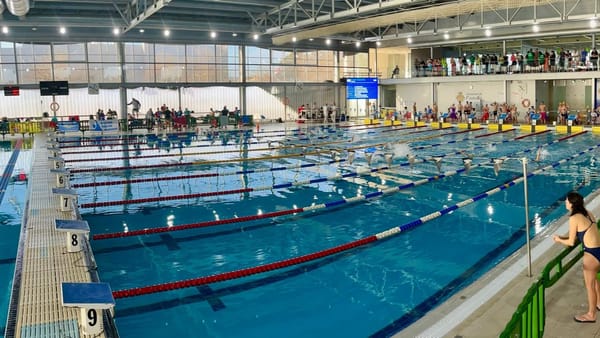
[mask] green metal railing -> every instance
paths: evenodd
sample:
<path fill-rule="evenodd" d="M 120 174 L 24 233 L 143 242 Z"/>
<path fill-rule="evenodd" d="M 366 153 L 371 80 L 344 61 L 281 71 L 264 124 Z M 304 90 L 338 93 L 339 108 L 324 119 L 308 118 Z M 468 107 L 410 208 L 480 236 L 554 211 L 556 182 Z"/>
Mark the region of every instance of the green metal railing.
<path fill-rule="evenodd" d="M 539 338 L 543 337 L 545 321 L 545 289 L 550 287 L 556 283 L 583 255 L 583 251 L 581 245 L 574 245 L 576 246 L 566 248 L 556 257 L 549 262 L 544 269 L 539 279 L 530 287 L 522 301 L 517 308 L 510 321 L 500 335 L 501 338 Z M 580 250 L 577 254 L 567 258 L 573 250 Z"/>

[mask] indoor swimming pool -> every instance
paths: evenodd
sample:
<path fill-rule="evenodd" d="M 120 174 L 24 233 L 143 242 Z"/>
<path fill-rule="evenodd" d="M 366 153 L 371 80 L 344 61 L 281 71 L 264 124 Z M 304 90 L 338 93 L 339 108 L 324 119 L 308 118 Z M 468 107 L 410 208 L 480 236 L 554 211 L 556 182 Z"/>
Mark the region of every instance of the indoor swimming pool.
<path fill-rule="evenodd" d="M 139 135 L 124 139 L 115 136 L 65 137 L 61 139 L 62 154 L 71 172 L 71 186 L 77 189 L 81 217 L 90 223 L 90 239 L 101 280 L 109 283 L 118 296 L 114 316 L 121 337 L 149 336 L 248 337 L 304 336 L 387 337 L 399 332 L 476 279 L 525 244 L 525 227 L 522 158 L 528 158 L 529 212 L 533 237 L 565 212 L 563 198 L 572 189 L 585 195 L 600 187 L 596 170 L 600 137 L 587 133 L 566 135 L 547 132 L 533 134 L 510 131 L 496 133 L 490 130 L 432 129 L 428 127 L 298 126 L 279 124 L 260 131 L 203 130 L 197 135 L 188 133 Z"/>

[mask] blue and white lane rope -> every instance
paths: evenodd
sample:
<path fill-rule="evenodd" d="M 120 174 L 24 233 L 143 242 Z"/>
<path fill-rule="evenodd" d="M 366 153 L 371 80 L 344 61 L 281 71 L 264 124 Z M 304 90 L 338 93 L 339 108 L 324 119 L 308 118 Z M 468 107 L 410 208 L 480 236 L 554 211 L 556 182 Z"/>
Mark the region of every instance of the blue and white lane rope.
<path fill-rule="evenodd" d="M 414 228 L 427 222 L 475 202 L 507 189 L 524 181 L 524 177 L 522 174 L 520 177 L 498 186 L 485 192 L 438 211 L 434 212 L 412 221 L 376 234 L 377 239 L 382 239 Z M 527 174 L 527 178 L 531 177 L 540 173 L 550 170 L 598 148 L 600 144 L 594 146 L 573 155 L 569 157 L 533 171 Z M 462 172 L 467 169 L 461 169 Z"/>

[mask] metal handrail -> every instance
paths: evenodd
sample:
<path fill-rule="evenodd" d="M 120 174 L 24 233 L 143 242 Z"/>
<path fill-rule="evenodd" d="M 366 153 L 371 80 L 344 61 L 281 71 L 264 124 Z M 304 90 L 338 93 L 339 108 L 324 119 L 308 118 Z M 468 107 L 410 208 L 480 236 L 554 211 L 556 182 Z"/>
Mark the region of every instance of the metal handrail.
<path fill-rule="evenodd" d="M 583 251 L 581 245 L 576 245 L 565 249 L 548 263 L 543 270 L 540 277 L 528 290 L 522 301 L 517 308 L 510 321 L 500 335 L 501 338 L 517 337 L 524 338 L 531 338 L 543 337 L 546 316 L 545 311 L 545 289 L 550 287 L 556 283 L 583 255 Z M 576 249 L 580 251 L 576 254 L 564 261 L 572 251 Z"/>

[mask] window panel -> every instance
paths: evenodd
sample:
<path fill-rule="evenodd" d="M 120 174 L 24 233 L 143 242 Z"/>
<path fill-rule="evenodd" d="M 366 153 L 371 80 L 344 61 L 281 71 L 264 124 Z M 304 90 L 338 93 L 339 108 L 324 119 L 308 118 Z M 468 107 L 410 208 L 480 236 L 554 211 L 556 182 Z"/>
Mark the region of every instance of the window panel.
<path fill-rule="evenodd" d="M 224 64 L 216 65 L 216 77 L 217 75 L 216 82 L 240 82 L 240 66 L 236 64 L 230 64 L 228 65 Z"/>
<path fill-rule="evenodd" d="M 250 46 L 246 46 L 246 64 L 255 64 L 270 65 L 270 60 L 269 51 L 268 49 Z"/>
<path fill-rule="evenodd" d="M 155 77 L 153 64 L 140 63 L 135 64 L 125 64 L 125 82 L 154 82 Z"/>
<path fill-rule="evenodd" d="M 17 62 L 20 63 L 45 62 L 51 62 L 51 46 L 48 44 L 21 44 L 17 43 L 16 48 Z"/>
<path fill-rule="evenodd" d="M 334 66 L 335 58 L 335 53 L 334 51 L 326 50 L 321 50 L 323 51 L 318 51 L 318 65 L 323 66 Z"/>
<path fill-rule="evenodd" d="M 13 64 L 2 64 L 2 70 L 0 74 L 0 82 L 4 84 L 17 84 L 17 75 L 16 66 L 13 62 Z"/>
<path fill-rule="evenodd" d="M 295 68 L 297 68 L 294 66 L 273 66 L 272 75 L 272 82 L 296 82 Z"/>
<path fill-rule="evenodd" d="M 186 45 L 186 55 L 188 63 L 215 63 L 215 45 Z"/>
<path fill-rule="evenodd" d="M 185 63 L 185 45 L 165 44 L 155 44 L 155 63 Z"/>
<path fill-rule="evenodd" d="M 116 63 L 112 64 L 104 63 L 89 63 L 89 79 L 90 83 L 116 83 L 121 82 L 121 69 L 120 64 Z"/>
<path fill-rule="evenodd" d="M 316 65 L 317 63 L 317 52 L 314 50 L 297 50 L 296 55 L 296 64 L 301 65 Z"/>
<path fill-rule="evenodd" d="M 333 81 L 335 82 L 335 68 L 333 67 L 320 67 L 318 68 L 317 77 L 318 82 Z"/>
<path fill-rule="evenodd" d="M 15 55 L 14 44 L 11 42 L 0 42 L 0 63 L 15 63 Z"/>
<path fill-rule="evenodd" d="M 184 64 L 172 64 L 168 63 L 164 64 L 160 64 L 156 63 L 156 82 L 168 83 L 179 82 L 183 82 L 183 83 L 187 82 L 185 77 L 186 73 Z"/>
<path fill-rule="evenodd" d="M 231 45 L 216 45 L 216 63 L 231 64 L 239 64 L 240 62 L 239 47 Z"/>
<path fill-rule="evenodd" d="M 319 77 L 318 73 L 327 68 L 322 68 L 306 66 L 307 67 L 299 66 L 297 67 L 296 68 L 296 81 L 301 82 L 319 82 Z"/>
<path fill-rule="evenodd" d="M 74 44 L 54 44 L 53 47 L 54 57 L 54 61 L 62 62 L 61 61 L 67 62 L 82 61 L 86 61 L 85 48 L 83 43 L 78 43 Z"/>
<path fill-rule="evenodd" d="M 187 82 L 193 83 L 194 82 L 216 82 L 216 73 L 214 65 L 204 64 L 187 64 Z"/>
<path fill-rule="evenodd" d="M 88 54 L 88 62 L 119 62 L 118 43 L 112 42 L 90 42 L 87 44 Z"/>
<path fill-rule="evenodd" d="M 274 64 L 288 64 L 293 65 L 294 63 L 294 55 L 293 50 L 278 50 L 275 49 L 271 50 L 271 62 Z"/>
<path fill-rule="evenodd" d="M 124 43 L 124 50 L 125 62 L 136 63 L 154 63 L 154 45 L 149 43 Z"/>
<path fill-rule="evenodd" d="M 37 84 L 41 81 L 52 81 L 52 65 L 49 63 L 27 64 L 23 63 L 21 64 L 17 64 L 17 70 L 19 78 L 20 84 Z"/>
<path fill-rule="evenodd" d="M 270 67 L 267 65 L 250 65 L 246 67 L 246 82 L 270 82 Z"/>
<path fill-rule="evenodd" d="M 88 78 L 87 63 L 55 63 L 54 66 L 54 77 L 56 81 L 68 81 L 74 83 L 89 83 Z"/>

